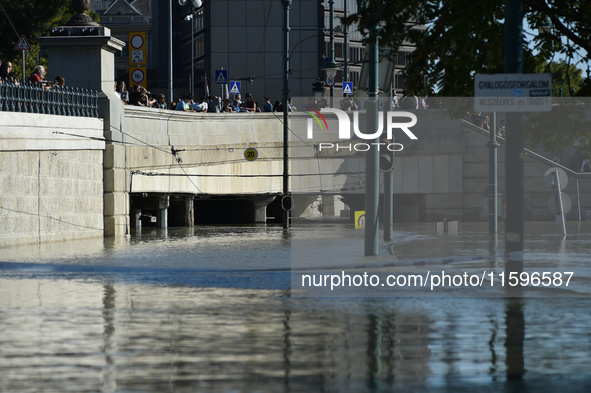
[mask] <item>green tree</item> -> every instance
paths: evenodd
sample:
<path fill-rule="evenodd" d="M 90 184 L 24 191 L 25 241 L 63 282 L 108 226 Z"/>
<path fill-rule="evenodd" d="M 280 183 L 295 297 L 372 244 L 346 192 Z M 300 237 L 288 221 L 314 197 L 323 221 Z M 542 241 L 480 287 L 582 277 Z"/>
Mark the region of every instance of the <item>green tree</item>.
<path fill-rule="evenodd" d="M 473 95 L 473 78 L 476 73 L 498 73 L 504 70 L 504 0 L 358 0 L 359 12 L 347 18 L 344 23 L 357 23 L 362 32 L 368 34 L 370 25 L 379 24 L 380 45 L 398 48 L 405 41 L 416 43 L 416 49 L 410 57 L 410 62 L 405 71 L 408 91 L 425 92 L 430 86 L 440 86 L 440 95 L 462 97 Z M 591 47 L 591 26 L 588 22 L 591 17 L 591 3 L 578 0 L 524 0 L 525 17 L 532 28 L 540 26 L 548 17 L 553 25 L 551 30 L 535 35 L 527 34 L 523 36 L 524 56 L 524 72 L 533 72 L 558 54 L 563 55 L 574 64 L 574 60 L 588 61 Z M 569 39 L 567 44 L 563 44 L 562 37 Z"/>
<path fill-rule="evenodd" d="M 14 65 L 14 73 L 20 76 L 22 67 L 22 54 L 14 49 L 19 40 L 21 35 L 25 35 L 32 48 L 26 55 L 26 64 L 27 72 L 32 71 L 32 67 L 38 64 L 48 66 L 47 61 L 41 57 L 36 37 L 49 35 L 52 27 L 66 24 L 75 13 L 71 5 L 71 0 L 0 0 L 0 37 L 4 37 L 0 42 L 0 59 L 13 61 Z M 98 14 L 90 12 L 92 17 L 98 22 Z"/>
<path fill-rule="evenodd" d="M 440 96 L 453 97 L 469 97 L 474 95 L 474 75 L 480 73 L 502 73 L 504 69 L 504 38 L 505 0 L 358 0 L 358 12 L 342 21 L 347 24 L 357 24 L 362 33 L 368 35 L 371 26 L 379 25 L 380 45 L 398 49 L 406 40 L 417 45 L 405 70 L 407 91 L 423 94 L 432 86 L 438 86 Z M 591 2 L 578 0 L 523 0 L 525 17 L 530 28 L 535 31 L 549 20 L 553 26 L 538 33 L 526 33 L 523 37 L 523 47 L 524 73 L 530 73 L 543 71 L 552 73 L 556 96 L 563 87 L 563 96 L 569 96 L 572 88 L 578 89 L 577 95 L 591 95 L 591 82 L 588 77 L 584 82 L 576 64 L 590 62 L 591 36 Z M 583 151 L 589 148 L 591 139 L 591 126 L 586 117 L 580 114 L 581 106 L 574 106 L 563 119 L 554 119 L 551 113 L 529 122 L 526 128 L 526 137 L 550 151 L 558 151 L 566 147 L 575 147 Z M 546 128 L 548 132 L 539 132 L 535 122 L 543 118 L 545 123 L 555 121 L 555 127 Z M 456 113 L 464 114 L 468 107 L 460 99 Z M 566 61 L 554 62 L 556 56 L 564 57 Z"/>
<path fill-rule="evenodd" d="M 552 95 L 555 97 L 562 97 L 573 96 L 572 91 L 577 92 L 580 90 L 584 83 L 582 76 L 582 70 L 562 59 L 558 62 L 551 62 L 537 68 L 534 72 L 545 73 L 550 73 L 552 76 Z"/>

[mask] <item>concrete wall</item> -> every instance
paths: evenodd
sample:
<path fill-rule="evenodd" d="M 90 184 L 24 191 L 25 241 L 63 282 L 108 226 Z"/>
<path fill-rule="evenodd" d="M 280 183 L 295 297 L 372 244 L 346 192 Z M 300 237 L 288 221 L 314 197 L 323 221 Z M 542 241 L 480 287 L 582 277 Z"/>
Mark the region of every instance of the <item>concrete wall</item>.
<path fill-rule="evenodd" d="M 128 171 L 142 171 L 132 176 L 131 193 L 174 193 L 232 195 L 279 193 L 282 189 L 282 124 L 274 115 L 258 113 L 222 114 L 185 113 L 126 106 L 124 130 L 132 136 L 125 136 L 125 148 L 118 151 L 118 160 L 125 160 Z M 245 149 L 251 147 L 258 150 L 258 158 L 254 161 L 247 161 L 244 156 Z M 172 153 L 172 147 L 178 151 L 176 157 Z"/>
<path fill-rule="evenodd" d="M 59 240 L 103 237 L 103 157 L 104 141 L 89 138 L 102 138 L 103 122 L 99 119 L 69 117 L 7 112 L 0 112 L 0 247 Z"/>

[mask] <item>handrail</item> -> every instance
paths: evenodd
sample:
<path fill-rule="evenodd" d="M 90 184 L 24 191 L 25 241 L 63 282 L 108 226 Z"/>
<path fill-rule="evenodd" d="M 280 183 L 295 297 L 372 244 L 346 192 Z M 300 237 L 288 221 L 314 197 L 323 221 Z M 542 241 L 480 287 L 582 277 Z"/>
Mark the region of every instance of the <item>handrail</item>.
<path fill-rule="evenodd" d="M 18 84 L 13 81 L 0 79 L 0 111 L 36 113 L 55 115 L 89 117 L 93 117 L 98 118 L 98 92 L 94 90 L 67 86 L 62 87 L 58 86 L 53 86 L 50 88 L 43 87 L 39 84 L 28 81 Z"/>

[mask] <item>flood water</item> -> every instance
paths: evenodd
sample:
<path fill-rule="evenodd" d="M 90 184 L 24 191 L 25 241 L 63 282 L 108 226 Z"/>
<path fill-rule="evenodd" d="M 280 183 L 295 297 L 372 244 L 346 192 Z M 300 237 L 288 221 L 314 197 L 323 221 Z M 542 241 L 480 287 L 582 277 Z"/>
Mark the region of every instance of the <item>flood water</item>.
<path fill-rule="evenodd" d="M 281 227 L 267 225 L 148 229 L 127 239 L 65 242 L 0 250 L 0 392 L 453 392 L 591 392 L 591 299 L 585 285 L 591 277 L 587 266 L 591 260 L 591 222 L 568 223 L 566 240 L 554 223 L 526 224 L 525 265 L 555 272 L 570 269 L 579 284 L 575 292 L 556 291 L 541 297 L 506 298 L 501 296 L 483 296 L 475 289 L 466 296 L 423 296 L 417 291 L 408 296 L 390 297 L 357 296 L 356 292 L 346 297 L 300 297 L 293 294 L 290 270 L 295 241 L 319 250 L 319 263 L 331 253 L 331 244 L 318 239 L 351 239 L 343 242 L 354 248 L 363 237 L 346 223 L 296 223 L 287 235 Z M 381 259 L 401 262 L 423 258 L 480 255 L 491 255 L 490 259 L 455 265 L 455 270 L 472 269 L 502 271 L 501 243 L 491 246 L 486 224 L 462 224 L 460 234 L 436 234 L 434 223 L 397 225 L 393 241 L 380 244 Z M 349 255 L 364 252 L 356 249 L 346 250 Z"/>

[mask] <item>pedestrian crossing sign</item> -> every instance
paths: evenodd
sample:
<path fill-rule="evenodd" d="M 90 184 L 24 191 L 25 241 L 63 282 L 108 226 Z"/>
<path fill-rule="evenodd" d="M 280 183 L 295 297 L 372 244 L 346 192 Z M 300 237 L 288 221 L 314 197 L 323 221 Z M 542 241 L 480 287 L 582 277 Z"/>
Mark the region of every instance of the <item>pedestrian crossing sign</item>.
<path fill-rule="evenodd" d="M 343 94 L 347 94 L 352 95 L 353 93 L 353 83 L 351 82 L 343 82 Z"/>
<path fill-rule="evenodd" d="M 218 84 L 227 84 L 228 82 L 228 71 L 226 70 L 220 69 L 222 70 L 215 70 L 215 83 Z"/>
<path fill-rule="evenodd" d="M 233 94 L 240 94 L 241 84 L 241 82 L 239 81 L 231 81 L 230 84 L 230 93 Z"/>
<path fill-rule="evenodd" d="M 15 50 L 27 51 L 31 50 L 31 47 L 26 38 L 23 34 L 20 38 L 19 42 L 16 45 L 14 49 Z"/>

